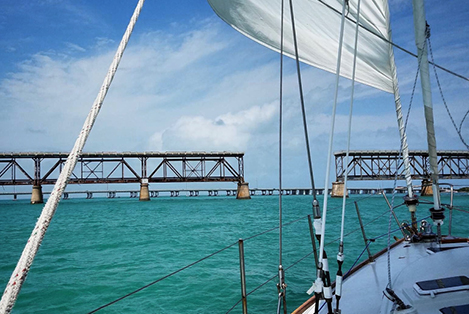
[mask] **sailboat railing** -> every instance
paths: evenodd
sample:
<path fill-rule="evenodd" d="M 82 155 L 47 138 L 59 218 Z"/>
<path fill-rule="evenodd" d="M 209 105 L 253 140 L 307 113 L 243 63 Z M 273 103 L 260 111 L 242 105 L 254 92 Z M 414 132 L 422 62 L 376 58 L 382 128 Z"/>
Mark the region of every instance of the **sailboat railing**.
<path fill-rule="evenodd" d="M 363 239 L 365 244 L 369 259 L 368 258 L 369 262 L 372 262 L 373 260 L 372 255 L 369 249 L 369 244 L 371 243 L 367 237 L 366 234 L 363 224 L 361 216 L 359 209 L 358 203 L 356 202 L 354 202 L 360 226 L 360 228 L 362 232 Z"/>
<path fill-rule="evenodd" d="M 246 270 L 244 248 L 245 242 L 276 231 L 280 227 L 276 226 L 232 243 L 227 246 L 204 257 L 156 280 L 126 295 L 104 305 L 88 313 L 94 313 L 120 301 L 155 284 L 160 282 L 221 253 L 237 245 L 240 265 L 239 266 L 241 282 L 241 298 L 229 308 L 226 313 L 232 313 L 241 303 L 243 308 L 243 313 L 247 313 L 248 297 L 260 290 L 260 289 L 278 278 L 278 274 L 271 276 L 251 290 L 247 292 L 247 282 L 249 278 L 246 275 Z M 344 278 L 349 276 L 370 262 L 369 257 L 363 261 L 363 256 L 367 250 L 369 252 L 370 246 L 378 240 L 383 239 L 389 235 L 387 231 L 370 239 L 365 236 L 365 245 L 352 264 L 345 273 Z M 367 226 L 376 222 L 390 211 L 386 210 L 374 218 L 364 223 L 359 223 L 359 227 L 356 228 L 343 235 L 347 237 L 362 230 L 364 231 Z M 287 275 L 287 271 L 296 266 L 314 254 L 314 250 L 311 250 L 296 260 L 284 269 Z M 306 215 L 283 224 L 283 227 L 304 221 L 311 215 Z M 373 258 L 385 254 L 389 248 L 385 248 L 372 256 Z M 326 243 L 326 247 L 340 241 L 340 236 Z M 401 231 L 405 228 L 403 225 L 391 230 L 391 234 Z M 401 240 L 395 242 L 391 245 L 391 249 L 405 239 L 401 237 Z M 430 218 L 430 215 L 418 220 L 419 223 Z M 453 209 L 468 213 L 468 211 L 455 207 Z M 315 270 L 313 263 L 311 266 L 311 276 Z M 356 200 L 359 202 L 369 198 L 369 196 Z M 453 208 L 453 199 L 451 196 L 451 204 L 446 206 Z M 404 203 L 394 207 L 394 209 L 404 206 Z M 313 298 L 304 303 L 311 304 Z M 330 286 L 335 290 L 335 282 Z M 357 217 L 362 217 L 359 213 Z M 375 231 L 378 229 L 370 229 Z"/>
<path fill-rule="evenodd" d="M 239 267 L 241 283 L 240 285 L 241 289 L 240 298 L 226 313 L 230 313 L 234 310 L 242 303 L 243 313 L 247 313 L 247 307 L 249 296 L 255 293 L 268 284 L 278 278 L 278 274 L 268 278 L 254 288 L 249 291 L 247 289 L 247 282 L 249 279 L 246 275 L 246 269 L 244 249 L 245 242 L 276 231 L 279 227 L 277 226 L 272 228 L 262 231 L 251 236 L 232 243 L 181 268 L 159 278 L 146 285 L 93 310 L 88 313 L 95 313 L 124 299 L 139 292 L 192 267 L 234 247 L 238 246 Z M 347 276 L 358 263 L 366 250 L 369 250 L 369 246 L 377 240 L 387 236 L 387 232 L 376 237 L 368 239 L 367 243 L 352 265 L 343 277 Z M 312 256 L 316 251 L 313 249 L 297 259 L 289 265 L 284 268 L 286 272 Z M 343 236 L 346 237 L 358 232 L 363 228 L 375 222 L 389 211 L 385 210 L 384 212 L 373 219 L 364 223 L 359 227 L 350 231 Z M 284 222 L 283 227 L 306 221 L 310 215 L 305 215 L 285 223 Z M 338 242 L 340 238 L 338 237 L 324 244 L 328 246 Z M 313 276 L 315 269 L 314 264 L 311 264 L 311 276 Z M 357 200 L 359 202 L 369 198 L 371 195 Z M 399 231 L 402 228 L 396 228 L 392 233 Z"/>
<path fill-rule="evenodd" d="M 245 267 L 244 250 L 244 243 L 243 239 L 239 239 L 238 243 L 239 247 L 239 252 L 240 270 L 241 288 L 242 302 L 243 314 L 247 314 L 247 304 L 246 283 Z"/>

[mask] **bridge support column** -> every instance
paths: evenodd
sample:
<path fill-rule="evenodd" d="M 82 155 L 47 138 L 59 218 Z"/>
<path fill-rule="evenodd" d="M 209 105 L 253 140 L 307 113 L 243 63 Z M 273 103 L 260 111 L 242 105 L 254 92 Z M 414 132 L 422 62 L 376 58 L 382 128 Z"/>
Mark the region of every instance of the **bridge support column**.
<path fill-rule="evenodd" d="M 433 196 L 432 183 L 432 181 L 431 180 L 423 179 L 421 183 L 421 196 Z"/>
<path fill-rule="evenodd" d="M 332 183 L 332 188 L 331 197 L 343 197 L 344 195 L 344 182 L 338 181 Z M 348 196 L 348 191 L 345 191 L 347 198 Z"/>
<path fill-rule="evenodd" d="M 239 184 L 238 182 L 237 195 L 237 199 L 251 199 L 249 188 L 249 186 L 247 182 L 240 182 Z"/>
<path fill-rule="evenodd" d="M 149 187 L 148 180 L 149 179 L 143 179 L 141 184 L 140 189 L 139 200 L 142 201 L 150 201 Z"/>
<path fill-rule="evenodd" d="M 41 204 L 43 203 L 43 199 L 42 186 L 40 185 L 33 185 L 32 193 L 31 198 L 31 204 Z"/>

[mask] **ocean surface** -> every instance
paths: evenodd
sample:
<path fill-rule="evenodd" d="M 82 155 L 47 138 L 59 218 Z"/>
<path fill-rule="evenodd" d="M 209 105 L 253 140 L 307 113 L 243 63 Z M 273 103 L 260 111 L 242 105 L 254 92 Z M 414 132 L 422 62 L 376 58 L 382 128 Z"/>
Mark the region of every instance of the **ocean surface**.
<path fill-rule="evenodd" d="M 148 203 L 129 198 L 68 199 L 61 202 L 51 224 L 14 308 L 12 313 L 87 313 L 151 283 L 156 283 L 122 300 L 102 309 L 97 313 L 228 313 L 242 313 L 241 305 L 234 306 L 241 298 L 238 239 L 244 239 L 248 300 L 248 313 L 275 313 L 277 305 L 277 275 L 279 260 L 278 218 L 278 196 L 255 196 L 250 200 L 237 200 L 232 197 L 181 197 L 155 197 Z M 287 305 L 289 313 L 309 298 L 306 291 L 316 277 L 307 217 L 311 212 L 312 196 L 283 196 L 283 264 L 286 269 Z M 351 267 L 365 247 L 358 223 L 354 202 L 358 203 L 364 224 L 374 221 L 365 227 L 368 238 L 379 238 L 369 246 L 373 254 L 379 251 L 387 242 L 389 211 L 382 195 L 352 195 L 347 202 L 345 250 L 345 271 Z M 0 285 L 3 290 L 44 205 L 30 205 L 27 200 L 9 201 L 3 199 L 0 203 Z M 329 199 L 326 248 L 332 270 L 331 277 L 335 276 L 342 199 Z M 469 237 L 469 214 L 454 210 L 452 234 Z M 455 199 L 455 206 L 469 210 L 469 196 L 460 194 Z M 405 205 L 395 210 L 401 220 L 409 220 L 410 216 Z M 418 208 L 418 218 L 427 218 L 429 205 L 421 204 Z M 181 271 L 177 271 L 222 249 L 222 251 Z M 398 194 L 395 199 L 395 205 L 402 203 L 402 195 Z M 449 203 L 449 195 L 443 195 L 442 202 Z M 442 230 L 447 234 L 448 218 Z M 392 220 L 392 230 L 398 225 Z M 402 236 L 398 230 L 393 235 Z M 319 199 L 322 209 L 322 195 Z"/>

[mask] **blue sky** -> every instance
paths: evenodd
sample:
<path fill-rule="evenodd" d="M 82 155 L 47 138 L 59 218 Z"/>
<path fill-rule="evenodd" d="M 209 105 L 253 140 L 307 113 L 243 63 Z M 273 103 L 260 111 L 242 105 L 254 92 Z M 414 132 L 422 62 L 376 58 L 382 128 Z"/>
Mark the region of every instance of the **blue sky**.
<path fill-rule="evenodd" d="M 239 34 L 221 21 L 204 0 L 151 1 L 147 0 L 115 79 L 84 151 L 172 151 L 176 150 L 245 151 L 246 180 L 254 187 L 277 187 L 278 105 L 278 55 Z M 0 151 L 69 151 L 94 100 L 137 1 L 85 0 L 78 1 L 64 0 L 1 0 L 0 5 L 0 133 Z M 436 62 L 469 77 L 469 1 L 427 1 L 427 18 L 432 30 L 432 43 Z M 397 149 L 399 144 L 392 96 L 364 86 L 357 86 L 353 131 L 352 150 Z M 303 65 L 302 72 L 317 186 L 323 186 L 334 76 Z M 285 83 L 285 186 L 309 186 L 294 63 L 287 60 Z M 410 1 L 390 0 L 394 41 L 415 52 Z M 438 71 L 448 104 L 457 124 L 468 109 L 469 83 Z M 441 102 L 439 92 L 433 92 L 438 149 L 451 150 L 464 149 Z M 416 59 L 395 51 L 403 103 L 406 111 L 416 69 Z M 407 132 L 411 149 L 426 149 L 421 99 L 416 95 Z M 342 80 L 334 150 L 344 150 L 346 145 L 349 81 Z M 469 143 L 469 120 L 462 127 L 463 136 Z"/>

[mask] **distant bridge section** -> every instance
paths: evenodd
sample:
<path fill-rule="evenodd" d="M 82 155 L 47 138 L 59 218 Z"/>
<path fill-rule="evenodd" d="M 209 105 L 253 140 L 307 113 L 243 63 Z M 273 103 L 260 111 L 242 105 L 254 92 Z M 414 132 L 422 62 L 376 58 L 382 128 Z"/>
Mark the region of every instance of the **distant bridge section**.
<path fill-rule="evenodd" d="M 140 199 L 149 199 L 148 192 L 148 183 L 155 182 L 161 183 L 166 182 L 237 182 L 244 185 L 244 153 L 239 152 L 107 152 L 98 152 L 94 153 L 82 153 L 70 178 L 69 184 L 97 184 L 120 183 L 141 183 Z M 40 187 L 45 184 L 55 184 L 68 156 L 68 153 L 21 152 L 23 153 L 0 153 L 0 185 L 33 185 L 32 203 L 35 191 L 39 189 L 40 197 L 37 202 L 42 202 L 42 191 Z"/>
<path fill-rule="evenodd" d="M 336 181 L 343 181 L 346 172 L 349 180 L 394 180 L 397 172 L 398 179 L 404 179 L 404 166 L 402 157 L 399 157 L 399 151 L 349 151 L 349 163 L 346 165 L 346 151 L 335 152 L 336 174 Z M 437 151 L 438 163 L 439 177 L 443 179 L 469 179 L 469 151 Z M 430 168 L 428 156 L 428 152 L 424 151 L 409 151 L 409 157 L 412 179 L 430 180 Z"/>

